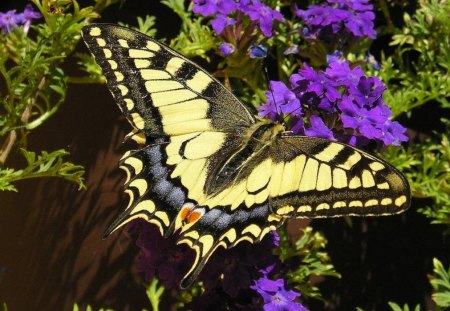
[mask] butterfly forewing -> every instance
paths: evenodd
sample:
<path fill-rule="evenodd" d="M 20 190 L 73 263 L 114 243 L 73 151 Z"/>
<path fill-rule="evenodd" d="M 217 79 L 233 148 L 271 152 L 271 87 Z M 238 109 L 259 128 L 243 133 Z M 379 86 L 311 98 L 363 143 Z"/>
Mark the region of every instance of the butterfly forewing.
<path fill-rule="evenodd" d="M 161 43 L 141 33 L 117 25 L 98 24 L 87 26 L 83 30 L 83 37 L 93 55 L 105 74 L 109 88 L 119 106 L 133 126 L 150 137 L 164 135 L 178 135 L 201 131 L 215 131 L 234 132 L 238 126 L 246 127 L 254 123 L 254 118 L 235 96 L 215 79 L 198 66 Z"/>

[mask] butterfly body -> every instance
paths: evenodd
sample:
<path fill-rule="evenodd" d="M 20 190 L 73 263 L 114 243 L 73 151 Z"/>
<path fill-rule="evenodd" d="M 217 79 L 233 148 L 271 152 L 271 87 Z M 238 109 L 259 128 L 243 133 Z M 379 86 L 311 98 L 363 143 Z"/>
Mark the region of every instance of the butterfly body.
<path fill-rule="evenodd" d="M 195 260 L 182 285 L 186 286 L 193 282 L 209 258 L 218 247 L 230 248 L 243 241 L 256 243 L 290 217 L 309 218 L 353 215 L 362 216 L 397 214 L 408 208 L 410 201 L 409 185 L 401 173 L 387 163 L 365 152 L 344 144 L 319 138 L 291 135 L 281 123 L 256 119 L 242 103 L 220 83 L 201 68 L 165 45 L 140 33 L 117 25 L 94 24 L 83 28 L 83 37 L 104 73 L 110 90 L 120 108 L 134 128 L 129 136 L 140 145 L 139 149 L 127 152 L 121 160 L 121 167 L 128 173 L 125 188 L 130 197 L 130 204 L 107 231 L 107 235 L 135 218 L 142 218 L 156 225 L 165 237 L 177 231 L 180 235 L 179 242 L 189 245 L 196 253 Z"/>

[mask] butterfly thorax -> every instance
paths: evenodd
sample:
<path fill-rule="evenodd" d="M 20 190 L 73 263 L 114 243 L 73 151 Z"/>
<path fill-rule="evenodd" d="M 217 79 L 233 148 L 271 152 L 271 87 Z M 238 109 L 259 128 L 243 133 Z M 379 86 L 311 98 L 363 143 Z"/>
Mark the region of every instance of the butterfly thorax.
<path fill-rule="evenodd" d="M 274 141 L 286 131 L 282 124 L 264 120 L 256 123 L 252 126 L 248 128 L 242 133 L 236 133 L 235 135 L 240 137 L 240 144 L 231 147 L 227 157 L 223 157 L 223 154 L 219 154 L 224 160 L 211 169 L 214 173 L 205 184 L 205 193 L 211 195 L 220 192 L 225 188 L 246 178 L 251 171 L 254 164 L 260 162 L 269 152 Z"/>

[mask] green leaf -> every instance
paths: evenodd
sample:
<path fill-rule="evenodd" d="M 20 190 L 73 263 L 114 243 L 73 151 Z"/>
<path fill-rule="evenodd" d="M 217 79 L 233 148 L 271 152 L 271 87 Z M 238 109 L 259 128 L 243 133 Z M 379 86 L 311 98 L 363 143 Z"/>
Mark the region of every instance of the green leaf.
<path fill-rule="evenodd" d="M 410 309 L 408 305 L 406 304 L 403 305 L 403 309 L 401 306 L 394 302 L 388 302 L 389 306 L 391 307 L 392 311 L 410 311 Z M 414 309 L 414 311 L 420 311 L 420 305 L 416 305 Z"/>
<path fill-rule="evenodd" d="M 84 169 L 82 166 L 76 165 L 70 162 L 65 162 L 65 158 L 69 153 L 64 150 L 59 150 L 49 153 L 43 151 L 40 155 L 36 155 L 36 153 L 20 149 L 27 163 L 27 167 L 21 170 L 15 170 L 10 168 L 0 169 L 0 190 L 18 191 L 12 184 L 15 181 L 33 178 L 50 177 L 60 177 L 75 183 L 79 185 L 79 189 L 84 189 L 85 187 L 83 179 Z"/>
<path fill-rule="evenodd" d="M 434 290 L 432 297 L 437 306 L 442 307 L 450 307 L 450 267 L 447 271 L 442 264 L 438 259 L 434 258 L 433 263 L 434 268 L 433 270 L 434 274 L 430 278 L 430 282 Z"/>
<path fill-rule="evenodd" d="M 159 304 L 161 300 L 162 295 L 164 294 L 165 289 L 163 285 L 160 285 L 158 280 L 155 276 L 147 288 L 146 293 L 149 300 L 152 306 L 153 310 L 154 311 L 158 311 L 159 309 Z"/>
<path fill-rule="evenodd" d="M 297 269 L 290 272 L 287 276 L 287 280 L 289 284 L 299 290 L 303 295 L 318 299 L 322 299 L 318 288 L 310 280 L 310 276 L 330 276 L 339 278 L 340 274 L 335 270 L 328 255 L 325 251 L 327 241 L 321 233 L 315 232 L 311 227 L 307 227 L 302 230 L 302 236 L 294 243 L 291 242 L 290 238 L 287 234 L 286 229 L 280 231 L 280 245 L 279 252 L 280 258 L 283 262 L 288 261 L 300 262 Z"/>

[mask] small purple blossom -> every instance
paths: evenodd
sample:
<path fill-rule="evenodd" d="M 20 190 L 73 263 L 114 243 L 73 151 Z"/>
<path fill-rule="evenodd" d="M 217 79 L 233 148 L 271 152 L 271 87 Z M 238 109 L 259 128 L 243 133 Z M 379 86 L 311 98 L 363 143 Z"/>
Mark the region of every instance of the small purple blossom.
<path fill-rule="evenodd" d="M 241 1 L 241 11 L 249 16 L 252 21 L 256 21 L 259 25 L 261 32 L 267 37 L 272 37 L 272 32 L 273 24 L 275 20 L 279 21 L 283 21 L 283 15 L 279 12 L 270 8 L 259 0 L 254 0 L 250 1 Z"/>
<path fill-rule="evenodd" d="M 309 311 L 303 305 L 295 301 L 296 298 L 300 297 L 300 293 L 298 293 L 292 290 L 287 290 L 285 287 L 285 282 L 282 278 L 274 280 L 270 279 L 269 275 L 273 268 L 273 265 L 261 270 L 262 277 L 255 281 L 251 288 L 255 290 L 263 299 L 264 306 L 263 307 L 265 311 L 297 310 L 298 311 Z"/>
<path fill-rule="evenodd" d="M 268 48 L 262 45 L 260 45 L 252 44 L 249 49 L 249 54 L 250 58 L 266 58 L 268 54 Z"/>
<path fill-rule="evenodd" d="M 226 57 L 230 55 L 235 52 L 236 49 L 234 45 L 230 43 L 222 43 L 219 47 L 218 49 L 222 56 Z"/>
<path fill-rule="evenodd" d="M 240 1 L 226 0 L 193 0 L 193 12 L 206 17 L 213 17 L 211 24 L 215 32 L 220 35 L 223 33 L 225 28 L 230 26 L 242 25 L 243 21 L 243 18 L 248 18 L 252 23 L 252 27 L 258 26 L 264 37 L 271 37 L 273 32 L 273 26 L 275 21 L 283 21 L 284 19 L 281 13 L 271 8 L 259 0 L 244 0 Z M 234 27 L 233 30 L 235 36 L 240 38 L 240 27 Z"/>
<path fill-rule="evenodd" d="M 18 14 L 16 14 L 16 10 L 11 10 L 4 13 L 0 13 L 0 26 L 4 34 L 8 33 L 13 29 L 17 27 L 20 22 L 18 16 Z"/>
<path fill-rule="evenodd" d="M 212 21 L 211 19 L 211 24 L 213 28 L 216 33 L 221 34 L 225 28 L 226 27 L 232 25 L 233 25 L 237 22 L 234 19 L 227 16 L 223 14 L 217 14 L 215 18 Z"/>
<path fill-rule="evenodd" d="M 313 68 L 305 64 L 299 71 L 289 77 L 291 88 L 278 81 L 271 81 L 270 85 L 272 92 L 266 92 L 267 102 L 259 107 L 259 116 L 268 118 L 274 121 L 288 119 L 288 129 L 296 134 L 320 137 L 352 144 L 352 145 L 363 146 L 371 140 L 384 144 L 399 144 L 409 139 L 403 134 L 406 130 L 397 122 L 390 121 L 391 112 L 384 102 L 382 96 L 386 88 L 380 79 L 376 77 L 366 77 L 359 67 L 351 68 L 347 61 L 333 61 L 325 71 L 317 71 Z"/>
<path fill-rule="evenodd" d="M 336 35 L 339 37 L 352 37 L 357 38 L 368 37 L 375 40 L 376 34 L 374 27 L 375 14 L 373 12 L 373 5 L 368 4 L 369 0 L 350 1 L 344 0 L 327 0 L 328 4 L 315 5 L 311 6 L 306 10 L 297 10 L 296 15 L 302 19 L 308 28 L 307 33 L 303 32 L 305 36 L 311 39 L 320 38 L 325 38 L 329 39 L 330 35 Z"/>
<path fill-rule="evenodd" d="M 279 237 L 275 230 L 270 233 L 259 243 L 254 245 L 247 243 L 243 243 L 239 244 L 235 247 L 228 250 L 222 249 L 218 250 L 211 258 L 199 277 L 204 283 L 206 290 L 212 290 L 220 284 L 223 291 L 231 297 L 236 297 L 241 289 L 248 289 L 257 276 L 259 269 L 275 262 L 277 262 L 277 258 L 272 254 L 272 249 L 278 245 L 279 241 Z"/>
<path fill-rule="evenodd" d="M 335 62 L 339 63 L 341 62 L 345 62 L 345 60 L 344 55 L 342 51 L 336 50 L 336 51 L 331 54 L 330 54 L 326 56 L 327 62 L 327 64 L 330 64 Z"/>
<path fill-rule="evenodd" d="M 313 115 L 310 117 L 310 121 L 311 125 L 308 129 L 305 129 L 305 135 L 310 136 L 324 138 L 331 140 L 336 140 L 333 135 L 333 134 L 332 130 L 327 127 L 319 116 Z"/>
<path fill-rule="evenodd" d="M 31 24 L 32 20 L 37 19 L 41 17 L 40 13 L 34 11 L 32 5 L 27 5 L 22 13 L 16 13 L 16 10 L 11 10 L 4 13 L 0 12 L 0 27 L 5 35 L 20 25 L 24 25 L 24 32 L 28 32 L 29 28 Z"/>
<path fill-rule="evenodd" d="M 39 12 L 35 12 L 31 4 L 28 4 L 25 8 L 23 12 L 23 13 L 18 14 L 18 19 L 20 22 L 20 23 L 24 25 L 24 31 L 27 33 L 33 19 L 37 19 L 41 18 L 41 14 Z"/>
<path fill-rule="evenodd" d="M 213 15 L 220 14 L 227 15 L 236 10 L 238 6 L 236 2 L 232 0 L 193 0 L 194 5 L 193 8 L 193 12 L 205 16 L 205 17 Z"/>
<path fill-rule="evenodd" d="M 157 227 L 141 219 L 133 221 L 130 225 L 130 230 L 137 235 L 136 245 L 140 248 L 140 254 L 138 258 L 138 270 L 144 273 L 145 280 L 149 281 L 156 275 L 166 287 L 170 288 L 177 287 L 185 274 L 189 269 L 194 259 L 192 250 L 187 245 L 177 245 L 177 236 L 172 236 L 168 238 L 162 237 Z"/>
<path fill-rule="evenodd" d="M 277 81 L 270 81 L 270 91 L 266 92 L 267 103 L 259 107 L 259 116 L 262 117 L 268 116 L 271 118 L 275 118 L 276 115 L 280 113 L 298 115 L 302 113 L 300 102 L 295 93 L 288 88 L 283 82 Z"/>

